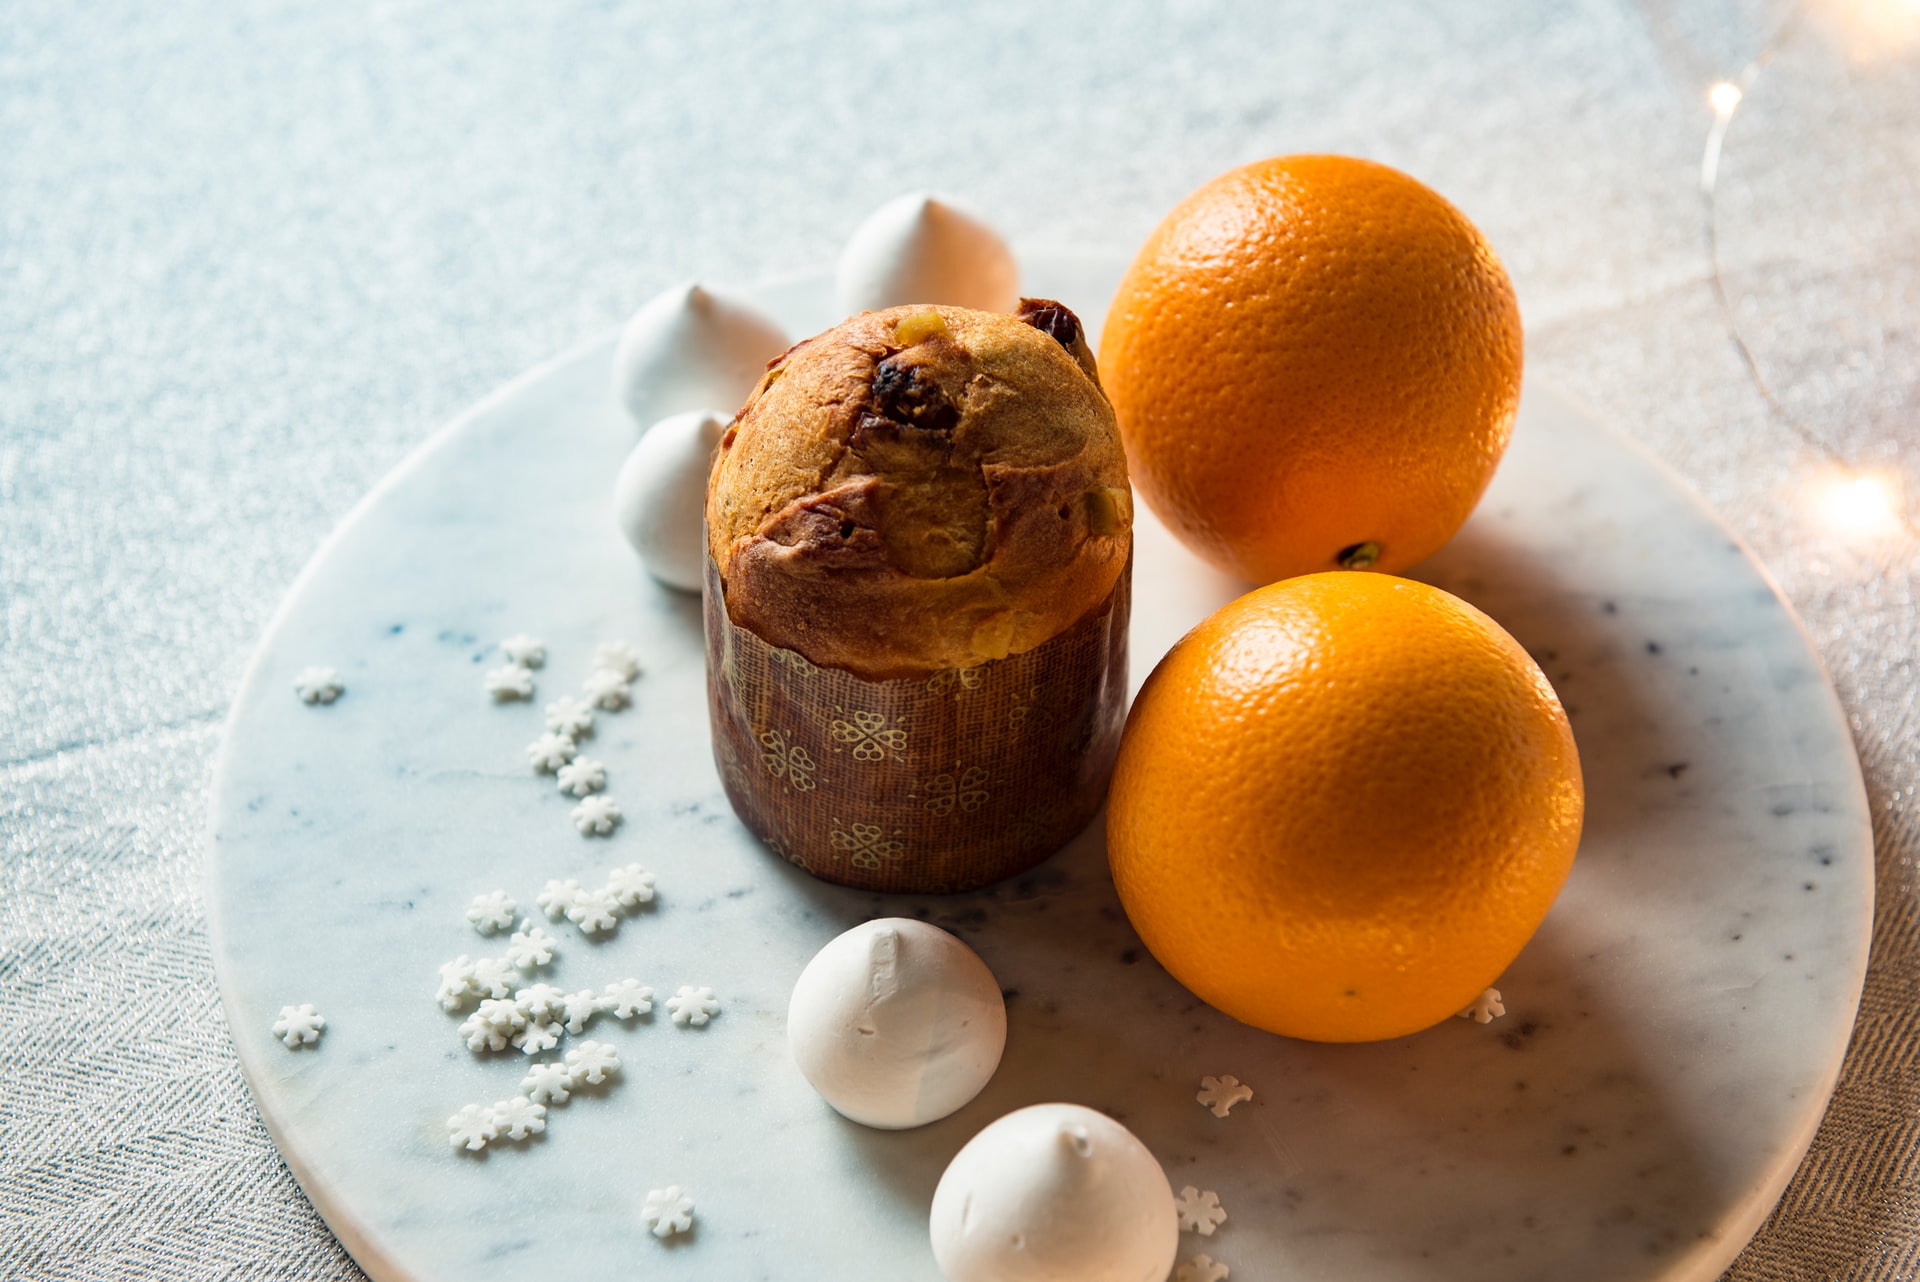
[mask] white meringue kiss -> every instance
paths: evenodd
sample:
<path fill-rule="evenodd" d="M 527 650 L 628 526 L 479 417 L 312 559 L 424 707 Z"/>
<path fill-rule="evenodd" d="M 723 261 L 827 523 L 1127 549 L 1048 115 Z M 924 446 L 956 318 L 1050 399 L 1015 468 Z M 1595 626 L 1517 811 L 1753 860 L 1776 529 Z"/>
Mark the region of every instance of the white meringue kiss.
<path fill-rule="evenodd" d="M 930 1232 L 935 1258 L 948 1282 L 1030 1282 L 1067 1277 L 1079 1282 L 1158 1282 L 1168 1276 L 1178 1248 L 1179 1226 L 1174 1196 L 1160 1164 L 1136 1136 L 1106 1115 L 1080 1105 L 1055 1103 L 1030 1106 L 1008 1114 L 983 1129 L 958 1152 L 941 1177 L 931 1204 Z"/>
<path fill-rule="evenodd" d="M 615 353 L 613 375 L 615 394 L 643 429 L 671 415 L 718 406 L 728 416 L 738 409 L 772 360 L 791 344 L 781 326 L 746 299 L 697 283 L 687 283 L 662 292 L 642 306 L 626 325 Z"/>
<path fill-rule="evenodd" d="M 799 1070 L 830 1105 L 854 1122 L 886 1130 L 916 1127 L 949 1115 L 975 1097 L 996 1071 L 1006 1040 L 1006 1013 L 998 984 L 988 967 L 965 943 L 939 928 L 913 919 L 889 918 L 864 923 L 831 940 L 809 963 L 794 986 L 788 1014 L 788 1041 Z"/>
<path fill-rule="evenodd" d="M 887 202 L 865 219 L 849 238 L 837 265 L 836 288 L 841 310 L 847 314 L 910 303 L 947 304 L 988 311 L 1011 312 L 1019 301 L 1019 271 L 1006 240 L 980 217 L 947 199 L 924 193 L 911 193 Z"/>
<path fill-rule="evenodd" d="M 670 416 L 652 425 L 630 453 L 617 476 L 614 492 L 614 509 L 619 526 L 653 577 L 672 588 L 697 594 L 701 589 L 706 554 L 702 520 L 707 480 L 712 454 L 729 422 L 729 417 L 710 410 L 695 410 Z"/>

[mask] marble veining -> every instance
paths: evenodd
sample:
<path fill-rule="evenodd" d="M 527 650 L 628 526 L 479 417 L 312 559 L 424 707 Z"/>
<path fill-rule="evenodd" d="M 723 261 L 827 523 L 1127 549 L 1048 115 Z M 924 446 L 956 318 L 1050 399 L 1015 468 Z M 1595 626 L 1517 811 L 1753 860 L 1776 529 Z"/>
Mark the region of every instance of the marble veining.
<path fill-rule="evenodd" d="M 1346 1047 L 1290 1042 L 1232 1023 L 1174 985 L 1137 943 L 1106 881 L 1100 824 L 1034 872 L 971 896 L 882 898 L 816 883 L 757 845 L 731 815 L 708 753 L 698 602 L 650 580 L 616 530 L 608 496 L 634 431 L 609 391 L 610 338 L 506 387 L 413 457 L 354 514 L 304 573 L 256 656 L 217 766 L 210 884 L 216 963 L 234 1038 L 264 1117 L 310 1197 L 363 1266 L 379 1279 L 522 1279 L 530 1267 L 666 1279 L 936 1279 L 925 1218 L 938 1173 L 966 1139 L 1004 1111 L 1048 1099 L 1084 1103 L 1118 1116 L 1161 1157 L 1172 1183 L 1216 1190 L 1231 1217 L 1204 1249 L 1243 1276 L 1494 1282 L 1510 1279 L 1713 1279 L 1754 1231 L 1814 1133 L 1850 1029 L 1865 963 L 1871 903 L 1871 839 L 1857 765 L 1838 705 L 1797 623 L 1747 555 L 1659 465 L 1547 389 L 1529 387 L 1512 451 L 1469 527 L 1419 574 L 1487 608 L 1538 657 L 1568 705 L 1588 781 L 1588 823 L 1573 876 L 1543 929 L 1500 984 L 1509 1013 L 1485 1028 L 1463 1019 L 1393 1043 Z M 963 936 L 994 969 L 1008 996 L 1007 1058 L 986 1092 L 951 1118 L 914 1132 L 878 1133 L 843 1120 L 813 1093 L 788 1059 L 782 1027 L 790 985 L 821 943 L 873 915 L 919 915 Z M 500 887 L 527 906 L 548 877 L 594 883 L 636 859 L 658 874 L 658 901 L 593 940 L 564 923 L 549 981 L 571 989 L 634 975 L 663 995 L 686 983 L 712 986 L 724 1008 L 706 1028 L 601 1020 L 587 1035 L 619 1047 L 622 1078 L 552 1109 L 545 1135 L 471 1156 L 451 1150 L 443 1124 L 460 1106 L 512 1095 L 524 1057 L 470 1055 L 432 998 L 438 963 L 500 949 L 463 920 L 473 895 Z M 628 638 L 646 659 L 629 711 L 601 715 L 585 750 L 603 761 L 625 820 L 605 839 L 575 834 L 569 797 L 524 762 L 547 701 L 580 688 L 599 640 Z M 1198 565 L 1149 520 L 1137 549 L 1133 684 L 1189 624 L 1240 589 Z M 549 645 L 533 701 L 496 706 L 480 685 L 499 639 L 524 630 Z M 1028 286 L 1098 317 L 1119 263 L 1027 262 Z M 764 290 L 761 298 L 795 334 L 834 320 L 823 276 Z M 699 1207 L 693 1233 L 657 1242 L 640 1218 L 646 1191 L 678 1183 Z M 279 1007 L 306 1001 L 329 1020 L 319 1045 L 290 1054 L 269 1031 Z M 1256 1092 L 1223 1120 L 1194 1102 L 1201 1076 L 1232 1073 Z M 292 682 L 310 664 L 338 668 L 346 692 L 330 705 L 302 704 Z"/>

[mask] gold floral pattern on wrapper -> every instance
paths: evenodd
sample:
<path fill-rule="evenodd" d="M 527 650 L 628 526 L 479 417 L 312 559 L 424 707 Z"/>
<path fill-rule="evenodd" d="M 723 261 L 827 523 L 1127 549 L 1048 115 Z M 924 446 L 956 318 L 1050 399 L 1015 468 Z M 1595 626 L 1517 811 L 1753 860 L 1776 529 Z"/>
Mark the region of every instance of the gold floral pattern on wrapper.
<path fill-rule="evenodd" d="M 704 596 L 708 693 L 715 759 L 729 799 L 743 823 L 777 854 L 827 881 L 887 893 L 953 893 L 986 885 L 1035 865 L 1082 830 L 1103 801 L 1125 714 L 1131 564 L 1106 600 L 1078 622 L 1034 650 L 971 668 L 939 671 L 917 678 L 873 682 L 841 669 L 821 667 L 734 624 L 726 612 L 717 570 L 708 560 Z"/>

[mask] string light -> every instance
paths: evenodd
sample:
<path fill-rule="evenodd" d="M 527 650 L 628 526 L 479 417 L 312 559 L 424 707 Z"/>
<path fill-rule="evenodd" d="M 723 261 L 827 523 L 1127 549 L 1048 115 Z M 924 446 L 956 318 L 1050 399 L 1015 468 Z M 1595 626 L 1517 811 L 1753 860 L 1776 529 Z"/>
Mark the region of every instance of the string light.
<path fill-rule="evenodd" d="M 1812 494 L 1815 509 L 1822 522 L 1833 532 L 1849 539 L 1864 540 L 1881 538 L 1897 532 L 1901 525 L 1901 502 L 1897 484 L 1888 477 L 1872 473 L 1836 471 L 1815 481 Z"/>
<path fill-rule="evenodd" d="M 1702 161 L 1701 180 L 1702 191 L 1711 196 L 1716 184 L 1719 159 L 1726 134 L 1734 114 L 1744 97 L 1744 91 L 1740 83 L 1732 81 L 1719 81 L 1710 86 L 1707 96 L 1715 117 L 1707 139 Z M 1758 64 L 1749 68 L 1743 79 L 1750 79 Z"/>

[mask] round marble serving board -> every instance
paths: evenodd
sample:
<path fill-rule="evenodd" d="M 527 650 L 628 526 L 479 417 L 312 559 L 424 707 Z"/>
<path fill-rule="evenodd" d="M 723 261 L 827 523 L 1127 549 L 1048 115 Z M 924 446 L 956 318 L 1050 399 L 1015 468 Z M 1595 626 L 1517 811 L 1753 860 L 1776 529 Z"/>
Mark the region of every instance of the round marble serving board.
<path fill-rule="evenodd" d="M 1323 1046 L 1270 1037 L 1207 1009 L 1157 968 L 1129 930 L 1106 876 L 1100 823 L 1034 872 L 972 896 L 886 899 L 815 882 L 757 845 L 729 812 L 709 753 L 698 602 L 649 580 L 612 524 L 610 482 L 637 434 L 609 390 L 610 337 L 510 384 L 429 442 L 362 504 L 305 570 L 269 631 L 235 704 L 215 776 L 210 891 L 216 969 L 236 1046 L 269 1129 L 314 1205 L 376 1279 L 522 1279 L 547 1271 L 654 1279 L 938 1279 L 925 1231 L 931 1192 L 950 1155 L 995 1116 L 1035 1101 L 1079 1101 L 1121 1118 L 1158 1154 L 1173 1185 L 1215 1190 L 1230 1217 L 1212 1237 L 1182 1234 L 1181 1260 L 1203 1251 L 1244 1277 L 1470 1281 L 1713 1279 L 1759 1226 L 1812 1137 L 1847 1042 L 1867 957 L 1873 872 L 1868 812 L 1844 717 L 1798 623 L 1754 561 L 1660 465 L 1549 389 L 1530 384 L 1511 451 L 1474 519 L 1420 574 L 1489 610 L 1539 659 L 1567 704 L 1586 770 L 1589 810 L 1577 867 L 1546 924 L 1501 983 L 1508 1014 L 1486 1027 L 1463 1019 L 1384 1045 Z M 972 943 L 1008 990 L 1006 1059 L 985 1093 L 952 1118 L 915 1132 L 873 1132 L 829 1111 L 790 1065 L 782 1028 L 790 985 L 815 949 L 844 928 L 875 915 L 922 915 Z M 664 996 L 683 983 L 713 986 L 725 1008 L 705 1029 L 602 1017 L 586 1035 L 618 1046 L 619 1083 L 552 1109 L 544 1136 L 471 1155 L 449 1147 L 448 1115 L 517 1092 L 523 1056 L 470 1054 L 433 997 L 439 962 L 505 950 L 463 920 L 474 894 L 504 888 L 528 910 L 546 878 L 599 879 L 636 859 L 659 875 L 658 902 L 597 941 L 559 921 L 560 952 L 546 978 L 569 990 L 634 975 Z M 647 658 L 631 710 L 603 715 L 586 752 L 604 761 L 625 821 L 604 839 L 577 835 L 566 798 L 524 762 L 547 700 L 579 690 L 598 641 L 630 639 Z M 1185 628 L 1243 589 L 1193 560 L 1148 517 L 1139 530 L 1133 632 L 1134 686 Z M 1100 318 L 1122 263 L 1056 254 L 1028 256 L 1025 287 Z M 548 643 L 534 702 L 494 705 L 481 688 L 501 638 L 524 630 Z M 835 321 L 824 274 L 758 292 L 797 336 Z M 644 1193 L 672 1182 L 697 1202 L 696 1232 L 663 1244 L 640 1223 Z M 314 1002 L 329 1021 L 317 1047 L 288 1051 L 268 1031 L 282 1004 Z M 1235 1074 L 1257 1093 L 1223 1120 L 1194 1102 L 1202 1074 Z M 292 681 L 310 663 L 339 668 L 347 693 L 327 707 L 301 704 Z"/>

